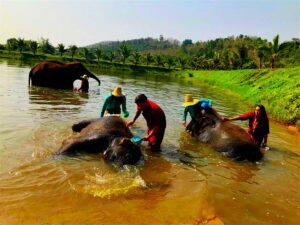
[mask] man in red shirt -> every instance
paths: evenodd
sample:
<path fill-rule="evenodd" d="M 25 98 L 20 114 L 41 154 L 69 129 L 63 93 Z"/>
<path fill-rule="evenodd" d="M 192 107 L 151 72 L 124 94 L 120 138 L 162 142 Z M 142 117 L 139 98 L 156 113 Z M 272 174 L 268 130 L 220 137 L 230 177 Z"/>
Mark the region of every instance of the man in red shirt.
<path fill-rule="evenodd" d="M 140 94 L 135 98 L 135 102 L 137 105 L 137 110 L 135 116 L 133 120 L 127 123 L 127 127 L 133 125 L 140 115 L 142 113 L 145 120 L 146 120 L 148 129 L 147 133 L 148 135 L 143 137 L 143 141 L 148 141 L 148 143 L 152 151 L 160 151 L 160 146 L 163 139 L 166 126 L 166 118 L 164 112 L 156 103 L 152 101 L 147 99 L 147 98 L 144 94 Z"/>

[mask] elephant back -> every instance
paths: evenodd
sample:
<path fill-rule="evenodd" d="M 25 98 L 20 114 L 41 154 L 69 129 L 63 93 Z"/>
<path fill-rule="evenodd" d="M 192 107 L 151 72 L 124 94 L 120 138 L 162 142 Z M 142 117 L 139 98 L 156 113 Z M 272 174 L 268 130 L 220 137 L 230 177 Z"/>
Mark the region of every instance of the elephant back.
<path fill-rule="evenodd" d="M 107 116 L 94 121 L 91 123 L 81 131 L 81 134 L 86 135 L 84 134 L 88 134 L 91 132 L 100 131 L 98 132 L 105 133 L 109 133 L 114 134 L 118 136 L 122 136 L 130 138 L 133 137 L 133 136 L 130 130 L 126 125 L 126 121 L 118 116 Z"/>

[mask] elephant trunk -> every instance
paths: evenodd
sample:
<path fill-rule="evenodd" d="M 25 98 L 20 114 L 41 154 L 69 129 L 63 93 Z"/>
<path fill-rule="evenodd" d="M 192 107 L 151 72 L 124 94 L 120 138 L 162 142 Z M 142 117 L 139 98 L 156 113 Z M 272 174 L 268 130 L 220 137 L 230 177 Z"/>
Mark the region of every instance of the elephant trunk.
<path fill-rule="evenodd" d="M 101 82 L 94 74 L 90 73 L 89 72 L 88 76 L 96 80 L 97 82 L 98 80 L 98 84 L 100 87 Z"/>

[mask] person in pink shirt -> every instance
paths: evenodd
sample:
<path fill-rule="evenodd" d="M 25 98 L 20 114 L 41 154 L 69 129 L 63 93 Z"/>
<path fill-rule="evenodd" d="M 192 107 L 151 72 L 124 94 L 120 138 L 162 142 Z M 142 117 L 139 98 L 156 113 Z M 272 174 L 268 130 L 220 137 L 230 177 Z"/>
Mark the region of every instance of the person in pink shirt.
<path fill-rule="evenodd" d="M 267 142 L 269 131 L 269 122 L 267 114 L 264 106 L 262 105 L 257 105 L 254 111 L 248 112 L 242 115 L 236 117 L 230 118 L 224 118 L 224 121 L 243 120 L 249 120 L 249 122 L 248 133 L 253 141 L 259 146 L 265 147 L 267 146 Z"/>
<path fill-rule="evenodd" d="M 166 126 L 166 119 L 164 111 L 154 102 L 148 99 L 145 94 L 140 94 L 135 98 L 135 102 L 137 105 L 137 110 L 133 120 L 127 123 L 127 127 L 133 125 L 140 115 L 142 113 L 143 116 L 147 123 L 148 131 L 147 130 L 147 135 L 143 137 L 143 141 L 148 141 L 148 143 L 152 151 L 160 151 L 160 146 L 162 142 L 163 139 Z"/>

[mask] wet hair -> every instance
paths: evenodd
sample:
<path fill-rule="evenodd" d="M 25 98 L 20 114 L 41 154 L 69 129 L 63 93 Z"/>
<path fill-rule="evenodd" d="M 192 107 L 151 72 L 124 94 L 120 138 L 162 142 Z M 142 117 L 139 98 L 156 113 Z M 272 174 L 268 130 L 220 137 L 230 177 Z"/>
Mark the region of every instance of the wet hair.
<path fill-rule="evenodd" d="M 261 120 L 263 120 L 268 119 L 266 111 L 264 106 L 260 104 L 257 104 L 256 107 L 259 107 L 261 111 L 261 117 L 260 115 Z"/>
<path fill-rule="evenodd" d="M 136 95 L 135 102 L 136 104 L 140 103 L 144 103 L 147 102 L 148 99 L 147 99 L 146 95 L 142 94 L 141 94 L 137 96 Z"/>

